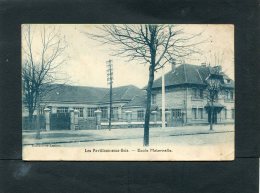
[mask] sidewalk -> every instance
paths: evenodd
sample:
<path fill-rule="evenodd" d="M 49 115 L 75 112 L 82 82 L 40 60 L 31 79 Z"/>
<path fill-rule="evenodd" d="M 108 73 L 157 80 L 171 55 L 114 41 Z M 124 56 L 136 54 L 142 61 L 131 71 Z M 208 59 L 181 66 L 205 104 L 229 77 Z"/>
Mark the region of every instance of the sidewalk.
<path fill-rule="evenodd" d="M 65 143 L 81 142 L 100 141 L 111 140 L 134 139 L 143 138 L 143 128 L 131 128 L 127 129 L 111 129 L 111 132 L 107 129 L 99 130 L 77 130 L 73 131 L 69 130 L 55 131 L 41 131 L 41 139 L 35 139 L 36 132 L 23 132 L 23 145 L 37 145 Z M 206 134 L 210 134 L 228 132 L 234 132 L 234 124 L 230 125 L 213 125 L 213 131 L 209 131 L 209 125 L 190 126 L 176 127 L 166 127 L 165 129 L 159 128 L 150 128 L 150 138 L 157 137 L 176 136 L 191 135 Z"/>

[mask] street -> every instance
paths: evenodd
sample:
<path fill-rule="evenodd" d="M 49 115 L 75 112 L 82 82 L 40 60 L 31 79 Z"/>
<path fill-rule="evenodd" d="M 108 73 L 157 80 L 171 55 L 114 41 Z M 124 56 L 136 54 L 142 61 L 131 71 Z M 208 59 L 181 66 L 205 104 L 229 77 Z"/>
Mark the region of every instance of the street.
<path fill-rule="evenodd" d="M 150 142 L 151 146 L 155 145 L 162 146 L 160 145 L 167 146 L 183 146 L 181 145 L 187 146 L 192 145 L 190 146 L 196 145 L 200 146 L 205 145 L 215 145 L 224 144 L 233 146 L 234 140 L 234 132 L 226 132 L 222 133 L 199 134 L 173 136 L 155 137 L 151 137 Z M 98 141 L 80 142 L 64 143 L 56 144 L 57 146 L 76 147 L 74 146 L 89 147 L 93 147 L 100 146 L 98 147 L 120 146 L 125 146 L 132 147 L 137 146 L 141 147 L 143 143 L 142 138 L 136 138 L 134 139 L 120 139 L 110 140 Z"/>
<path fill-rule="evenodd" d="M 143 141 L 143 128 L 129 128 L 125 129 L 113 129 L 110 131 L 106 129 L 104 130 L 77 130 L 73 131 L 69 130 L 65 131 L 47 131 L 41 132 L 41 139 L 35 139 L 35 132 L 23 132 L 23 145 L 30 146 L 38 145 L 43 146 L 55 145 L 56 146 L 68 146 L 72 147 L 79 146 L 86 146 L 90 147 L 97 146 L 118 146 L 116 145 L 125 146 L 138 146 L 142 145 Z M 234 125 L 215 125 L 213 131 L 209 131 L 209 126 L 205 125 L 201 125 L 197 126 L 171 127 L 163 128 L 150 128 L 150 144 L 153 145 L 198 145 L 228 143 L 233 143 L 234 139 Z"/>
<path fill-rule="evenodd" d="M 148 147 L 143 147 L 143 137 L 144 133 L 143 128 L 135 128 L 113 129 L 110 132 L 108 129 L 98 130 L 75 130 L 47 131 L 41 132 L 41 139 L 35 139 L 35 132 L 23 132 L 23 156 L 28 160 L 48 160 L 51 154 L 51 160 L 139 160 L 212 160 L 234 160 L 234 125 L 214 125 L 213 130 L 210 131 L 208 125 L 187 126 L 180 127 L 150 128 L 150 142 Z"/>

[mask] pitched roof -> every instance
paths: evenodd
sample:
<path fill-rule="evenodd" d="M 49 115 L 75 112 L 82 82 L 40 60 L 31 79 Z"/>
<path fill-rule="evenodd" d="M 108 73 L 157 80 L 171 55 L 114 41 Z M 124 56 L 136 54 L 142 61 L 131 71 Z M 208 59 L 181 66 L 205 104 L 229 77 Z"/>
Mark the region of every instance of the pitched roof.
<path fill-rule="evenodd" d="M 61 85 L 59 86 L 58 86 L 49 92 L 43 99 L 43 101 L 63 102 L 79 102 L 77 103 L 83 102 L 96 103 L 98 102 L 104 97 L 108 90 L 107 88 L 101 88 L 93 87 L 81 86 Z"/>
<path fill-rule="evenodd" d="M 208 66 L 204 66 L 187 64 L 183 64 L 178 66 L 177 66 L 175 70 L 171 70 L 171 71 L 165 74 L 165 86 L 173 86 L 185 84 L 194 84 L 205 85 L 205 80 L 208 76 L 212 67 Z M 162 80 L 161 77 L 157 79 L 156 79 L 153 84 L 153 88 L 160 88 L 162 84 Z M 229 87 L 234 87 L 234 82 L 231 80 L 230 84 L 224 84 L 224 86 Z M 223 73 L 222 74 L 225 78 L 229 77 Z"/>
<path fill-rule="evenodd" d="M 45 96 L 44 97 L 42 101 L 55 102 L 66 102 L 87 103 L 102 103 L 109 102 L 109 89 L 107 88 L 92 87 L 82 86 L 60 85 L 53 85 L 53 89 Z M 113 101 L 130 101 L 134 96 L 138 95 L 144 91 L 135 86 L 131 85 L 128 85 L 126 86 L 117 87 L 113 88 Z"/>
<path fill-rule="evenodd" d="M 146 103 L 146 91 L 142 90 L 142 92 L 140 94 L 133 97 L 132 100 L 125 104 L 123 107 L 145 107 Z"/>
<path fill-rule="evenodd" d="M 113 88 L 112 97 L 114 102 L 115 101 L 127 101 L 132 100 L 134 96 L 139 95 L 143 92 L 141 89 L 133 85 L 128 85 L 126 86 L 117 87 Z M 103 96 L 102 102 L 109 102 L 110 98 L 109 90 L 104 97 Z"/>

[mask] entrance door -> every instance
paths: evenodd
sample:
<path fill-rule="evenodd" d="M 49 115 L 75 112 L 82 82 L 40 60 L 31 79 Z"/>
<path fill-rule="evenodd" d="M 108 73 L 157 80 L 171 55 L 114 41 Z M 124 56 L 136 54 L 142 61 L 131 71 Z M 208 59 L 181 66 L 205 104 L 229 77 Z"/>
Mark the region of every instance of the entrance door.
<path fill-rule="evenodd" d="M 181 109 L 173 109 L 172 112 L 172 126 L 182 126 L 183 124 L 183 119 L 181 111 Z"/>
<path fill-rule="evenodd" d="M 213 124 L 217 124 L 217 113 L 214 109 L 213 111 L 213 121 L 212 119 L 213 123 Z M 208 114 L 208 121 L 210 124 L 211 116 L 211 111 L 209 111 Z"/>

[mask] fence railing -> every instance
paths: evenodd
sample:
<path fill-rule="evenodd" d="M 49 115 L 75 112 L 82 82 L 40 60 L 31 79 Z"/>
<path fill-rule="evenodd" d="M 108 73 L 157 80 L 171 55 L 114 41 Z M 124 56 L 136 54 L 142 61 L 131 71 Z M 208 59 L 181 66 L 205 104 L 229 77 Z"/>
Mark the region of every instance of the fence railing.
<path fill-rule="evenodd" d="M 50 127 L 49 131 L 50 130 L 72 130 L 72 128 L 79 129 L 79 130 L 90 129 L 97 129 L 98 122 L 97 121 L 97 117 L 88 118 L 84 119 L 85 118 L 79 118 L 76 124 L 75 119 L 75 114 L 72 118 L 70 113 L 50 113 L 48 116 L 40 115 L 38 120 L 36 114 L 33 118 L 31 122 L 30 122 L 28 117 L 23 117 L 23 130 L 36 130 L 40 128 L 42 130 L 49 130 L 47 129 L 46 128 L 46 117 L 50 119 L 48 123 Z M 143 127 L 144 123 L 144 117 L 140 117 L 134 116 L 129 119 L 130 118 L 120 117 L 112 118 L 111 122 L 112 128 L 116 128 Z M 157 126 L 157 127 L 161 126 L 161 118 L 162 117 L 158 116 L 155 117 L 151 115 L 150 120 L 150 127 Z M 101 118 L 100 124 L 101 128 L 107 128 L 109 124 L 109 119 L 107 118 Z M 74 122 L 70 122 L 73 118 Z M 76 125 L 72 127 L 71 123 L 72 124 Z"/>
<path fill-rule="evenodd" d="M 22 129 L 25 130 L 37 130 L 39 129 L 44 130 L 45 128 L 45 116 L 40 114 L 38 118 L 37 115 L 33 115 L 32 119 L 30 121 L 29 117 L 22 117 Z"/>

